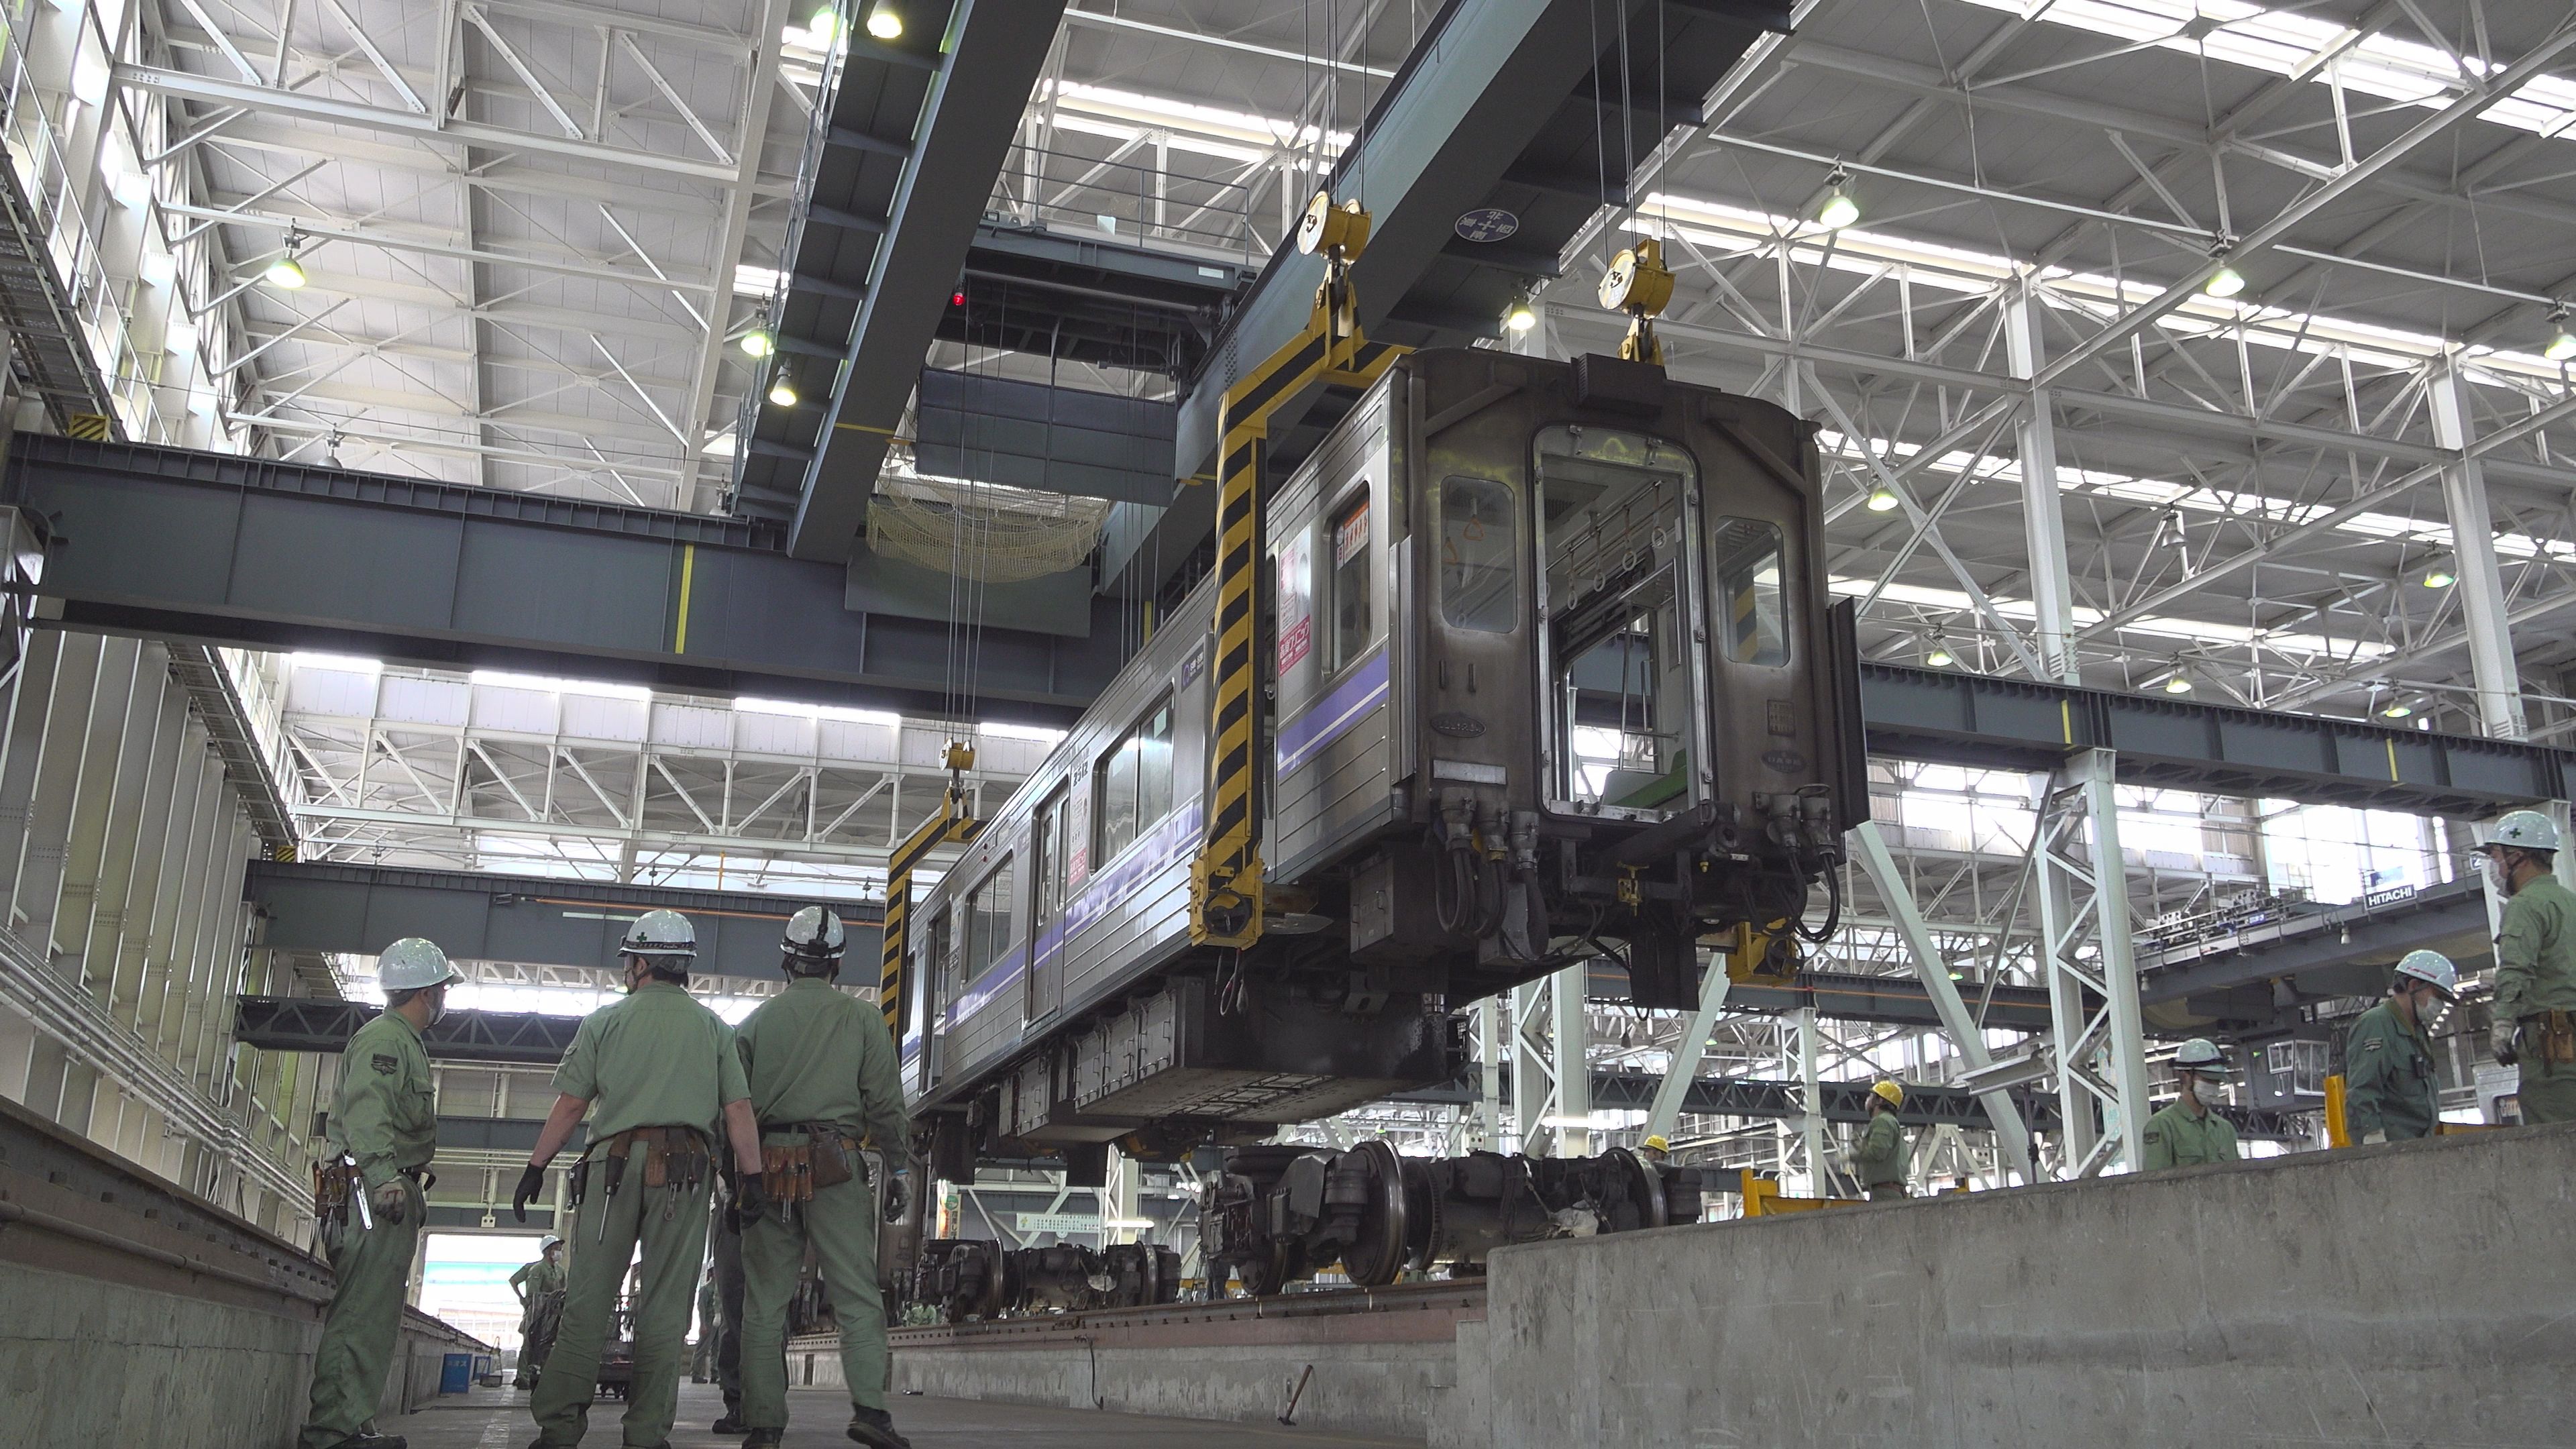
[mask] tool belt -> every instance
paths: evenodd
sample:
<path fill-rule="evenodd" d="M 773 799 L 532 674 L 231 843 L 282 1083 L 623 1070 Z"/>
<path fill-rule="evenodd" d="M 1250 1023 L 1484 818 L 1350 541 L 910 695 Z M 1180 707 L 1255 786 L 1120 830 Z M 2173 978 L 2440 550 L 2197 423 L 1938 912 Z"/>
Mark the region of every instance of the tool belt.
<path fill-rule="evenodd" d="M 861 1176 L 856 1135 L 833 1123 L 763 1122 L 759 1129 L 764 1133 L 804 1133 L 809 1141 L 793 1145 L 762 1145 L 762 1182 L 767 1196 L 781 1202 L 810 1201 L 816 1189 L 836 1186 Z"/>
<path fill-rule="evenodd" d="M 314 1217 L 323 1222 L 344 1225 L 349 1217 L 352 1193 L 364 1191 L 360 1170 L 352 1163 L 317 1163 L 313 1167 Z"/>
<path fill-rule="evenodd" d="M 2549 1066 L 2576 1066 L 2576 1015 L 2564 1010 L 2553 1009 L 2520 1018 L 2523 1053 Z"/>
<path fill-rule="evenodd" d="M 712 1180 L 713 1159 L 706 1137 L 694 1129 L 676 1126 L 635 1127 L 608 1139 L 609 1189 L 613 1194 L 629 1160 L 641 1153 L 644 1186 L 648 1188 L 674 1187 L 687 1191 L 697 1190 Z"/>

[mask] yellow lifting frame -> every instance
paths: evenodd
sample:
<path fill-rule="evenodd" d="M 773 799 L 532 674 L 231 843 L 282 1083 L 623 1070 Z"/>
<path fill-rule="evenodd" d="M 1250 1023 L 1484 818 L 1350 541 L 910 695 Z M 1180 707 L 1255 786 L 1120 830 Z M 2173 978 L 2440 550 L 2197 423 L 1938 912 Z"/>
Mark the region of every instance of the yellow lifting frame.
<path fill-rule="evenodd" d="M 1210 758 L 1205 835 L 1191 872 L 1191 936 L 1194 946 L 1245 948 L 1262 936 L 1264 893 L 1258 797 L 1261 669 L 1258 655 L 1263 458 L 1270 420 L 1278 409 L 1316 384 L 1358 390 L 1373 385 L 1407 348 L 1367 340 L 1359 323 L 1348 269 L 1366 245 L 1371 217 L 1355 202 L 1335 205 L 1327 192 L 1317 192 L 1299 225 L 1299 251 L 1326 257 L 1326 269 L 1305 328 L 1228 389 L 1223 400 L 1218 478 L 1215 643 L 1211 674 Z"/>
<path fill-rule="evenodd" d="M 945 749 L 943 762 L 951 774 L 938 810 L 906 839 L 890 856 L 883 926 L 879 1003 L 885 1023 L 900 1052 L 905 1008 L 905 975 L 908 945 L 908 909 L 912 874 L 931 851 L 945 844 L 972 842 L 983 823 L 973 818 L 962 774 L 973 768 L 975 757 L 972 745 L 952 740 Z"/>

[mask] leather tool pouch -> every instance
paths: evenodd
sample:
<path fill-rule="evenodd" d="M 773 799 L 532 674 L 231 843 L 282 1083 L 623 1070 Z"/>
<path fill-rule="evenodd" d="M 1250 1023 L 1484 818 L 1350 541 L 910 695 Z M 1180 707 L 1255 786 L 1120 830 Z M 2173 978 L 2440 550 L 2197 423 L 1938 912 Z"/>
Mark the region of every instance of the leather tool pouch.
<path fill-rule="evenodd" d="M 689 1129 L 677 1127 L 647 1127 L 635 1129 L 630 1134 L 636 1144 L 645 1150 L 644 1185 L 648 1188 L 672 1187 L 691 1189 L 706 1181 L 711 1163 L 703 1139 Z"/>
<path fill-rule="evenodd" d="M 2552 1009 L 2543 1015 L 2543 1060 L 2551 1066 L 2576 1065 L 2576 1016 L 2564 1010 Z"/>
<path fill-rule="evenodd" d="M 576 1208 L 585 1200 L 587 1182 L 590 1169 L 590 1160 L 585 1155 L 567 1172 L 567 1204 Z"/>
<path fill-rule="evenodd" d="M 810 1200 L 814 1185 L 810 1147 L 806 1145 L 764 1145 L 762 1151 L 763 1161 L 762 1182 L 766 1196 L 775 1202 L 797 1202 Z"/>
<path fill-rule="evenodd" d="M 812 1170 L 812 1185 L 816 1188 L 826 1188 L 850 1181 L 854 1175 L 850 1155 L 838 1128 L 819 1126 L 809 1132 Z"/>
<path fill-rule="evenodd" d="M 358 1189 L 358 1170 L 351 1165 L 338 1163 L 318 1164 L 314 1168 L 314 1211 L 317 1219 L 344 1224 L 350 1211 L 351 1194 Z"/>

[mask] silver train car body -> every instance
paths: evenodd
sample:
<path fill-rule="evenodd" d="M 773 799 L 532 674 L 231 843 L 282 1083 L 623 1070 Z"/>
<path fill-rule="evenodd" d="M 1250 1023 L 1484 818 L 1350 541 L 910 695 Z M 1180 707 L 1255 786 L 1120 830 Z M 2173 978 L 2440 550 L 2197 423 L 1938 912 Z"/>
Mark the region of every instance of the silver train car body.
<path fill-rule="evenodd" d="M 1213 586 L 1203 581 L 913 911 L 902 1062 L 941 1177 L 964 1178 L 976 1158 L 1063 1154 L 1081 1182 L 1115 1140 L 1130 1155 L 1167 1158 L 1453 1078 L 1462 1063 L 1463 1004 L 1589 956 L 1621 958 L 1639 1003 L 1683 1007 L 1696 1001 L 1698 944 L 1731 931 L 1789 932 L 1866 804 L 1850 617 L 1830 609 L 1822 568 L 1820 476 L 1806 424 L 1773 405 L 1667 380 L 1660 368 L 1595 356 L 1565 364 L 1480 350 L 1431 350 L 1402 358 L 1273 491 L 1265 507 L 1262 666 L 1269 695 L 1261 834 L 1272 915 L 1261 943 L 1245 952 L 1191 947 L 1188 880 L 1205 824 Z"/>

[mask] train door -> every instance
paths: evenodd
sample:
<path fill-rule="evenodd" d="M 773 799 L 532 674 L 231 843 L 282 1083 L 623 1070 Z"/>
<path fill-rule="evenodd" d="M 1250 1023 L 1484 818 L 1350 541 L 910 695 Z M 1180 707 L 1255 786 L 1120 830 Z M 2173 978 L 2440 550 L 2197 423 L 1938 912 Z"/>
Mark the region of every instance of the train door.
<path fill-rule="evenodd" d="M 1049 1018 L 1061 1005 L 1065 959 L 1069 949 L 1063 923 L 1067 893 L 1071 811 L 1070 783 L 1059 785 L 1037 809 L 1031 837 L 1031 956 L 1026 978 L 1024 1026 Z"/>
<path fill-rule="evenodd" d="M 941 1079 L 947 1005 L 952 995 L 947 977 L 952 915 L 944 903 L 929 915 L 914 943 L 910 974 L 911 1014 L 906 1037 L 918 1039 L 919 1050 L 911 1065 L 914 1091 L 927 1091 Z"/>
<path fill-rule="evenodd" d="M 1542 430 L 1536 444 L 1539 579 L 1545 624 L 1540 637 L 1548 801 L 1557 810 L 1641 820 L 1664 819 L 1704 798 L 1709 777 L 1707 656 L 1698 643 L 1704 621 L 1697 465 L 1685 448 L 1652 435 L 1612 428 L 1563 425 Z"/>
<path fill-rule="evenodd" d="M 1526 778 L 1538 750 L 1529 722 L 1532 678 L 1529 625 L 1524 617 L 1529 561 L 1524 493 L 1515 468 L 1473 466 L 1473 450 L 1462 450 L 1450 470 L 1428 481 L 1418 515 L 1432 547 L 1436 593 L 1420 611 L 1422 698 L 1419 743 L 1436 795 L 1461 785 L 1501 787 L 1513 808 L 1525 808 L 1548 793 Z"/>

